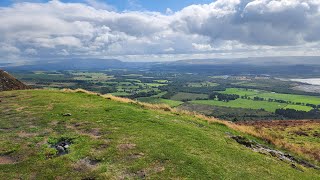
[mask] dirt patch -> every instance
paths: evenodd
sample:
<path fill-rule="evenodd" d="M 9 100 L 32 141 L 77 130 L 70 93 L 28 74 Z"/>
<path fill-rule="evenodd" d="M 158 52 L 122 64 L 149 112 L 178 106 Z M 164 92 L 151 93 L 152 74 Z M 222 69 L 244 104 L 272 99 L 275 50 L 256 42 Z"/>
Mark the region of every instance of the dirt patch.
<path fill-rule="evenodd" d="M 97 164 L 101 162 L 100 160 L 91 159 L 87 157 L 83 159 L 81 159 L 78 161 L 73 165 L 73 169 L 80 172 L 90 171 L 99 165 Z"/>
<path fill-rule="evenodd" d="M 299 136 L 309 136 L 309 134 L 307 132 L 303 131 L 293 131 L 292 133 Z"/>
<path fill-rule="evenodd" d="M 11 158 L 13 157 L 7 156 L 0 156 L 0 164 L 12 164 L 16 163 L 15 159 Z"/>
<path fill-rule="evenodd" d="M 320 138 L 320 133 L 319 132 L 315 132 L 314 134 L 313 132 L 313 137 L 315 137 Z"/>
<path fill-rule="evenodd" d="M 136 146 L 136 144 L 131 143 L 127 143 L 125 144 L 119 144 L 118 147 L 119 150 L 124 151 L 134 149 Z"/>
<path fill-rule="evenodd" d="M 89 123 L 77 123 L 70 126 L 68 126 L 66 127 L 75 131 L 79 134 L 89 136 L 92 138 L 97 139 L 101 138 L 102 135 L 104 135 L 104 132 L 103 134 L 100 128 L 97 128 L 85 129 L 83 128 L 87 125 L 89 125 Z"/>
<path fill-rule="evenodd" d="M 16 111 L 20 112 L 24 109 L 26 108 L 24 107 L 18 107 L 20 108 L 16 108 Z"/>
<path fill-rule="evenodd" d="M 129 155 L 129 159 L 138 159 L 144 157 L 144 153 L 143 153 L 139 152 L 141 153 L 136 153 Z"/>
<path fill-rule="evenodd" d="M 17 133 L 19 137 L 23 138 L 27 138 L 36 136 L 38 134 L 34 133 L 28 133 L 24 131 L 21 131 Z"/>

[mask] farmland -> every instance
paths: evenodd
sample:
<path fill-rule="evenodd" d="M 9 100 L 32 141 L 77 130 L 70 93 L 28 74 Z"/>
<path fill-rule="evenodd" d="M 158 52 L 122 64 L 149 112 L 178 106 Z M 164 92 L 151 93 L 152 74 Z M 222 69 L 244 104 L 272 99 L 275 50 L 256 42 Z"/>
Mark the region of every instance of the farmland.
<path fill-rule="evenodd" d="M 48 71 L 16 72 L 15 75 L 23 81 L 37 88 L 61 89 L 65 88 L 69 88 L 73 89 L 80 88 L 105 94 L 111 94 L 116 96 L 125 97 L 155 104 L 167 104 L 172 107 L 179 108 L 186 108 L 191 111 L 202 112 L 207 115 L 220 117 L 229 120 L 280 119 L 293 118 L 296 117 L 286 117 L 287 112 L 281 112 L 281 114 L 277 114 L 279 109 L 296 110 L 300 115 L 296 118 L 306 117 L 317 117 L 317 106 L 320 105 L 320 94 L 311 93 L 302 91 L 292 90 L 297 86 L 297 82 L 279 80 L 276 78 L 260 76 L 216 76 L 175 72 L 177 73 L 169 73 L 145 71 L 141 71 L 126 69 L 109 69 L 101 71 Z M 220 98 L 225 94 L 227 99 L 219 99 L 216 97 L 212 98 L 212 93 L 218 93 Z M 312 112 L 311 115 L 303 115 L 302 112 Z M 234 96 L 231 100 L 228 96 Z M 203 112 L 201 107 L 205 109 Z M 239 96 L 234 99 L 236 95 Z"/>
<path fill-rule="evenodd" d="M 275 99 L 289 101 L 297 103 L 301 103 L 308 104 L 306 103 L 315 104 L 317 105 L 320 104 L 320 97 L 308 96 L 301 95 L 287 94 L 271 92 L 264 91 L 251 89 L 231 88 L 229 88 L 224 91 L 221 93 L 232 94 L 236 94 L 242 96 L 254 97 L 255 96 L 260 97 L 266 99 L 270 99 L 268 98 Z"/>
<path fill-rule="evenodd" d="M 276 109 L 283 108 L 287 105 L 285 104 L 273 102 L 257 101 L 242 99 L 238 99 L 236 100 L 235 100 L 227 102 L 212 100 L 198 100 L 192 101 L 192 103 L 201 104 L 203 104 L 215 106 L 220 106 L 238 108 L 257 109 L 263 109 L 270 112 L 275 112 Z"/>

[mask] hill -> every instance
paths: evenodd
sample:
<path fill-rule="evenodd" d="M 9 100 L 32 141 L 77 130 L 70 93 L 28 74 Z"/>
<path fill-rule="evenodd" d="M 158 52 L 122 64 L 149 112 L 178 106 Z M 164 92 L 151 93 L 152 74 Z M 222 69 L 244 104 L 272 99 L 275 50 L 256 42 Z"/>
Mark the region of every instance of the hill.
<path fill-rule="evenodd" d="M 310 168 L 280 160 L 273 156 L 255 152 L 251 149 L 238 143 L 234 139 L 230 138 L 230 134 L 238 135 L 255 140 L 254 142 L 265 143 L 260 140 L 233 130 L 222 124 L 214 121 L 206 121 L 200 117 L 177 112 L 172 112 L 164 107 L 150 109 L 149 105 L 133 103 L 129 100 L 119 99 L 107 96 L 77 92 L 45 90 L 28 90 L 24 91 L 10 91 L 0 92 L 1 103 L 0 114 L 0 176 L 9 179 L 139 179 L 145 178 L 150 179 L 320 179 L 320 171 Z M 164 110 L 156 110 L 160 108 Z"/>
<path fill-rule="evenodd" d="M 126 64 L 119 60 L 113 59 L 61 59 L 63 60 L 58 60 L 38 61 L 34 61 L 30 62 L 27 64 L 23 64 L 11 66 L 11 64 L 9 64 L 5 65 L 6 69 L 13 70 L 35 70 L 39 71 L 40 70 L 44 71 L 49 70 L 105 70 L 111 68 L 122 68 L 126 67 Z"/>
<path fill-rule="evenodd" d="M 0 91 L 17 90 L 29 89 L 28 88 L 28 86 L 24 84 L 20 81 L 18 80 L 8 73 L 2 70 L 0 70 Z"/>

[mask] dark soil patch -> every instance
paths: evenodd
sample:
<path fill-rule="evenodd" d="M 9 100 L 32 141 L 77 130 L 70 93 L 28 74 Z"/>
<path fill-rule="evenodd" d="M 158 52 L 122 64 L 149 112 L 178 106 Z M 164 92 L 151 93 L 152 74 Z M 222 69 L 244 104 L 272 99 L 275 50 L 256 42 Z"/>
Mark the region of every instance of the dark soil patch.
<path fill-rule="evenodd" d="M 12 164 L 16 163 L 15 159 L 9 156 L 0 156 L 0 164 Z"/>
<path fill-rule="evenodd" d="M 303 131 L 293 131 L 293 133 L 299 136 L 309 136 L 309 134 Z"/>

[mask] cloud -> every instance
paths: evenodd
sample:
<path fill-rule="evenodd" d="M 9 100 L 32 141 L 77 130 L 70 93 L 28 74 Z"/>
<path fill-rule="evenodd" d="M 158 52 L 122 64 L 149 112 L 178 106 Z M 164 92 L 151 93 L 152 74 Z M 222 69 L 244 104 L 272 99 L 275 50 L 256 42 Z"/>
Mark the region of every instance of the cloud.
<path fill-rule="evenodd" d="M 164 14 L 158 12 L 138 11 L 128 11 L 118 12 L 111 6 L 96 0 L 85 0 L 86 4 L 82 3 L 63 3 L 57 0 L 44 3 L 36 3 L 28 2 L 15 4 L 9 7 L 0 7 L 0 57 L 4 58 L 11 57 L 47 58 L 70 57 L 119 57 L 123 59 L 141 58 L 146 59 L 152 59 L 182 57 L 203 57 L 215 55 L 240 56 L 258 54 L 262 56 L 272 54 L 291 55 L 299 53 L 305 55 L 310 49 L 310 54 L 320 54 L 318 50 L 320 46 L 320 1 L 314 0 L 218 0 L 210 4 L 192 5 L 176 12 L 169 11 Z"/>
<path fill-rule="evenodd" d="M 97 0 L 85 0 L 86 3 L 91 6 L 95 8 L 96 9 L 102 9 L 111 11 L 115 11 L 116 8 L 104 2 Z"/>

